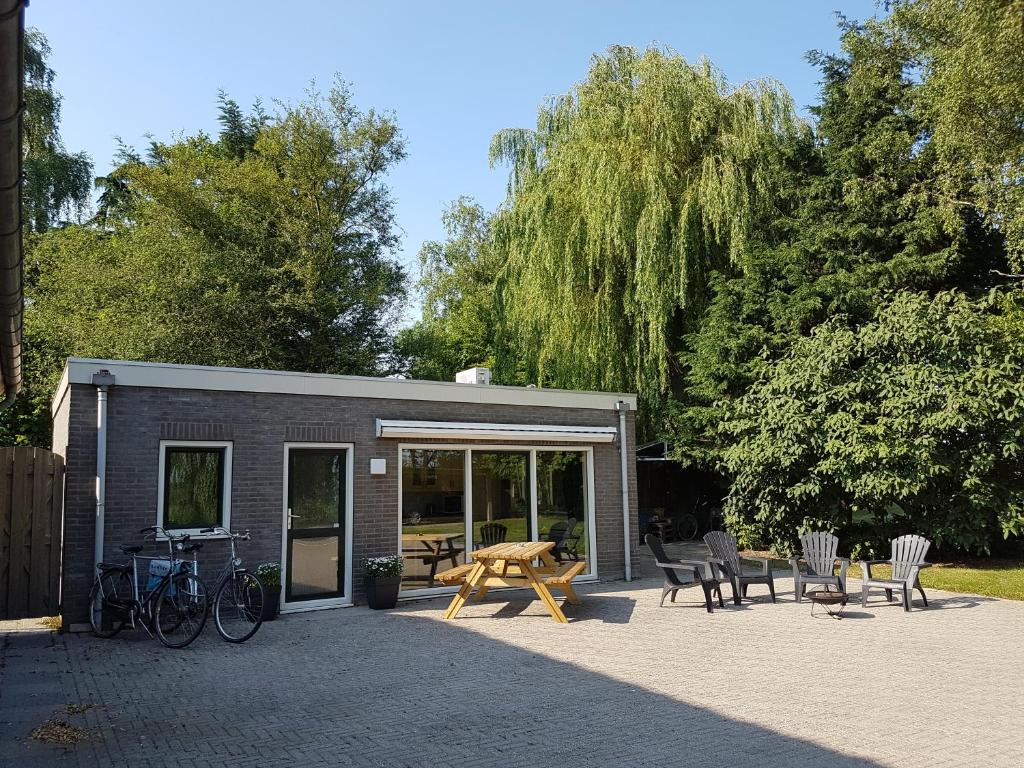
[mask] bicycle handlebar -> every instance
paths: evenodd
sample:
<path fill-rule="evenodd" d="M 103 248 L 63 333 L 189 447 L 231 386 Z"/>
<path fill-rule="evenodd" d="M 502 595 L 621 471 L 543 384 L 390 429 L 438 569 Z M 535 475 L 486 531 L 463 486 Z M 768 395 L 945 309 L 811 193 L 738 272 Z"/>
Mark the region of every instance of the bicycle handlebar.
<path fill-rule="evenodd" d="M 247 528 L 243 534 L 234 533 L 223 527 L 210 527 L 199 530 L 201 534 L 214 534 L 219 533 L 233 539 L 250 540 L 251 538 L 250 533 Z"/>

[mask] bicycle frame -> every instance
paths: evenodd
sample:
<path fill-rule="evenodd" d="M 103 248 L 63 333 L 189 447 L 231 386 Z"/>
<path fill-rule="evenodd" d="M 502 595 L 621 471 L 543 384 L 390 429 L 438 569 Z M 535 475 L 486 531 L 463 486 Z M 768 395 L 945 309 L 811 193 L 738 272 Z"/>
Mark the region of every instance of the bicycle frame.
<path fill-rule="evenodd" d="M 235 534 L 223 527 L 217 527 L 203 530 L 209 532 L 226 536 L 230 542 L 230 555 L 223 568 L 215 581 L 210 593 L 215 595 L 222 585 L 233 575 L 245 569 L 239 567 L 242 563 L 241 559 L 237 554 L 236 545 L 236 541 L 240 539 L 249 540 L 250 536 L 248 529 L 244 534 Z"/>
<path fill-rule="evenodd" d="M 130 555 L 132 563 L 130 580 L 131 588 L 131 599 L 126 601 L 111 599 L 118 603 L 124 602 L 128 615 L 129 627 L 136 629 L 136 615 L 140 618 L 142 627 L 152 638 L 153 634 L 148 623 L 152 623 L 154 599 L 166 582 L 170 581 L 181 569 L 189 570 L 196 575 L 198 570 L 194 551 L 191 561 L 175 557 L 175 547 L 181 548 L 191 538 L 187 535 L 176 537 L 160 527 L 154 527 L 152 532 L 154 539 L 161 535 L 167 539 L 169 551 L 168 561 L 169 565 L 168 572 L 160 577 L 150 590 L 140 590 L 138 564 L 139 559 L 149 561 L 164 560 L 164 556 L 156 557 L 139 556 L 137 552 Z M 102 574 L 116 569 L 102 563 L 96 566 L 97 579 L 100 586 L 101 599 L 109 599 L 102 591 Z M 175 564 L 180 564 L 181 568 L 176 571 Z"/>

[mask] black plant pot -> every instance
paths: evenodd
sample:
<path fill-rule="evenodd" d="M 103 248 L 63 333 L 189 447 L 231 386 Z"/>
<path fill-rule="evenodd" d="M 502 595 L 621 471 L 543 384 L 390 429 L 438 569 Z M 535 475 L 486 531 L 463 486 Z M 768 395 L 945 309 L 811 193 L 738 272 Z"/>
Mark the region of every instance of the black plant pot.
<path fill-rule="evenodd" d="M 400 587 L 401 575 L 382 577 L 365 576 L 365 590 L 368 606 L 372 609 L 390 609 L 396 606 Z"/>
<path fill-rule="evenodd" d="M 280 608 L 280 586 L 264 586 L 264 599 L 262 609 L 262 621 L 274 621 L 278 616 Z"/>

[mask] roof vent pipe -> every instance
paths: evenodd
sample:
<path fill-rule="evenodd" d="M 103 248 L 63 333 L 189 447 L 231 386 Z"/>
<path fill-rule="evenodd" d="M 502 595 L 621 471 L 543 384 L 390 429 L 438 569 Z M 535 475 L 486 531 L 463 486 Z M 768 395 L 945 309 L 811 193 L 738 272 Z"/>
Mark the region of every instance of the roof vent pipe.
<path fill-rule="evenodd" d="M 454 380 L 458 383 L 481 385 L 489 385 L 491 381 L 491 369 L 484 367 L 474 367 L 458 372 Z"/>

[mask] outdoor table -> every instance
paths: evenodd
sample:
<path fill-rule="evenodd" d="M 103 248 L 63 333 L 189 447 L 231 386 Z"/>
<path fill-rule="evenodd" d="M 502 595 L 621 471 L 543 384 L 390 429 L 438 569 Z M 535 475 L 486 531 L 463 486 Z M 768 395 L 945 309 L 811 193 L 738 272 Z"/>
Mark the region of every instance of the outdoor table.
<path fill-rule="evenodd" d="M 428 586 L 433 587 L 438 563 L 443 560 L 450 559 L 453 567 L 458 566 L 457 555 L 462 551 L 454 545 L 455 539 L 460 538 L 463 533 L 440 533 L 434 534 L 423 533 L 419 534 L 402 534 L 402 556 L 406 559 L 419 559 L 430 566 Z"/>
<path fill-rule="evenodd" d="M 571 584 L 572 580 L 587 568 L 586 561 L 580 561 L 567 565 L 559 565 L 551 554 L 556 542 L 544 541 L 540 542 L 511 542 L 498 544 L 472 552 L 473 563 L 458 567 L 439 575 L 438 579 L 451 581 L 464 578 L 464 583 L 453 599 L 445 615 L 446 620 L 455 618 L 468 599 L 473 590 L 477 590 L 477 600 L 482 599 L 491 587 L 532 587 L 553 618 L 560 623 L 569 623 L 550 591 L 552 587 L 562 590 L 568 602 L 576 606 L 581 603 Z"/>

